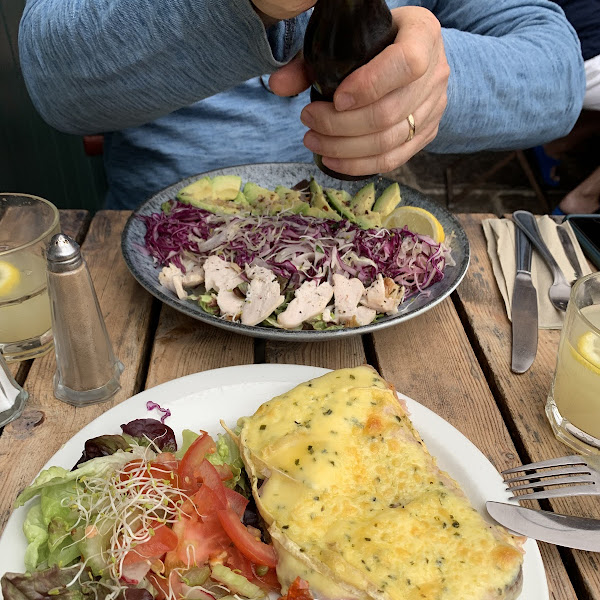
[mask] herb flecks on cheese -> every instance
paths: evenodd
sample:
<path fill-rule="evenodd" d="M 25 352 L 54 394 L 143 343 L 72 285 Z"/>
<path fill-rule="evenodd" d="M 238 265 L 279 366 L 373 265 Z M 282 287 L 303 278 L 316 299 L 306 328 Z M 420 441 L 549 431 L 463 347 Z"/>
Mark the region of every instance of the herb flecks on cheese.
<path fill-rule="evenodd" d="M 482 600 L 486 598 L 513 598 L 522 562 L 521 543 L 501 528 L 488 525 L 472 507 L 455 482 L 436 465 L 392 390 L 370 367 L 339 370 L 300 385 L 289 392 L 262 405 L 254 415 L 246 419 L 240 436 L 244 458 L 252 476 L 258 505 L 268 524 L 281 557 L 277 573 L 284 584 L 299 575 L 310 581 L 312 590 L 332 598 L 371 598 L 397 600 Z"/>

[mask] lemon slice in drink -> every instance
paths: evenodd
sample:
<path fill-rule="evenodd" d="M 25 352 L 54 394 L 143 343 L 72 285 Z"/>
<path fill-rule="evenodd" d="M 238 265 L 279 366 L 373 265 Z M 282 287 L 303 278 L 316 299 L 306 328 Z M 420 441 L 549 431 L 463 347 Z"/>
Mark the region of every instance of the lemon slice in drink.
<path fill-rule="evenodd" d="M 0 261 L 0 297 L 8 295 L 16 286 L 20 280 L 20 271 L 12 264 L 6 261 Z"/>
<path fill-rule="evenodd" d="M 426 210 L 419 207 L 411 206 L 400 206 L 391 212 L 382 222 L 382 226 L 386 229 L 407 227 L 411 232 L 421 235 L 428 236 L 438 243 L 444 242 L 445 234 L 442 226 L 435 216 Z"/>
<path fill-rule="evenodd" d="M 580 337 L 577 343 L 577 348 L 581 357 L 585 361 L 584 365 L 600 376 L 600 338 L 590 331 L 588 331 Z"/>

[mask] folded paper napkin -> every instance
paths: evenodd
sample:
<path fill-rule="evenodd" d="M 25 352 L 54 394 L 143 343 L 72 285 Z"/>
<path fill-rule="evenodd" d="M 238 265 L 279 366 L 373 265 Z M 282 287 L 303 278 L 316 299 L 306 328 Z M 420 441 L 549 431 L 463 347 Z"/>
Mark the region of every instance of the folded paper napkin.
<path fill-rule="evenodd" d="M 483 227 L 487 243 L 487 250 L 491 260 L 494 274 L 505 304 L 509 318 L 511 318 L 511 305 L 516 271 L 515 226 L 512 220 L 495 218 L 483 220 Z M 531 270 L 533 283 L 537 291 L 538 309 L 538 327 L 544 329 L 561 329 L 565 314 L 553 307 L 548 296 L 548 290 L 553 282 L 552 274 L 545 262 L 534 247 Z M 549 216 L 545 215 L 537 218 L 538 227 L 543 239 L 569 282 L 575 280 L 575 273 L 566 255 L 557 233 L 557 224 Z M 569 223 L 559 225 L 567 230 L 575 249 L 583 275 L 591 272 L 575 235 Z"/>

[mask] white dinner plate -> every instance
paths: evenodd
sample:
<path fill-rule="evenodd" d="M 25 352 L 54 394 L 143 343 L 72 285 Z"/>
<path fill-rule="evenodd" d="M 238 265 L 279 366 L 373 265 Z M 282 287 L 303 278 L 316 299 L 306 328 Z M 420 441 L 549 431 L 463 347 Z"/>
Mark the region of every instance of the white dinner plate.
<path fill-rule="evenodd" d="M 229 425 L 234 425 L 239 417 L 252 414 L 264 402 L 290 389 L 298 384 L 326 373 L 327 369 L 295 365 L 262 364 L 228 367 L 194 374 L 162 384 L 138 394 L 109 410 L 86 426 L 66 443 L 48 462 L 44 468 L 56 465 L 70 470 L 80 457 L 86 440 L 102 434 L 121 433 L 120 425 L 137 418 L 160 418 L 160 412 L 147 410 L 146 403 L 151 400 L 172 411 L 166 423 L 175 431 L 180 444 L 182 429 L 205 430 L 212 435 L 223 432 L 219 423 L 221 419 Z M 491 523 L 484 506 L 487 500 L 507 502 L 509 494 L 505 491 L 501 476 L 487 459 L 465 436 L 436 414 L 412 399 L 398 394 L 405 399 L 412 421 L 440 466 L 459 482 L 475 508 Z M 26 540 L 22 532 L 22 526 L 28 507 L 27 505 L 14 511 L 0 540 L 0 576 L 7 572 L 23 572 L 25 568 L 23 559 L 26 547 Z M 548 600 L 549 596 L 543 563 L 535 540 L 526 540 L 523 570 L 523 591 L 518 600 Z"/>

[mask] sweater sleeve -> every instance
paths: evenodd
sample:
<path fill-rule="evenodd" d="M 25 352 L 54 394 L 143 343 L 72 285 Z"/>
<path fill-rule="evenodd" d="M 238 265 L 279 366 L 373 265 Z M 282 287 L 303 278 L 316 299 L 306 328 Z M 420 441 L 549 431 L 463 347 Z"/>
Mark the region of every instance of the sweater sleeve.
<path fill-rule="evenodd" d="M 20 25 L 19 40 L 21 67 L 32 101 L 44 119 L 53 126 L 68 133 L 85 134 L 122 129 L 142 124 L 234 86 L 252 77 L 273 71 L 293 57 L 300 47 L 302 36 L 295 33 L 296 23 L 304 17 L 278 23 L 267 31 L 247 0 L 169 0 L 163 3 L 152 0 L 28 0 Z"/>
<path fill-rule="evenodd" d="M 445 48 L 451 71 L 448 90 L 448 103 L 436 139 L 426 148 L 432 152 L 451 153 L 526 148 L 564 136 L 571 130 L 581 110 L 585 86 L 585 76 L 578 38 L 559 7 L 546 0 L 505 0 L 501 2 L 478 0 L 445 1 L 437 0 L 431 8 L 442 24 Z"/>

